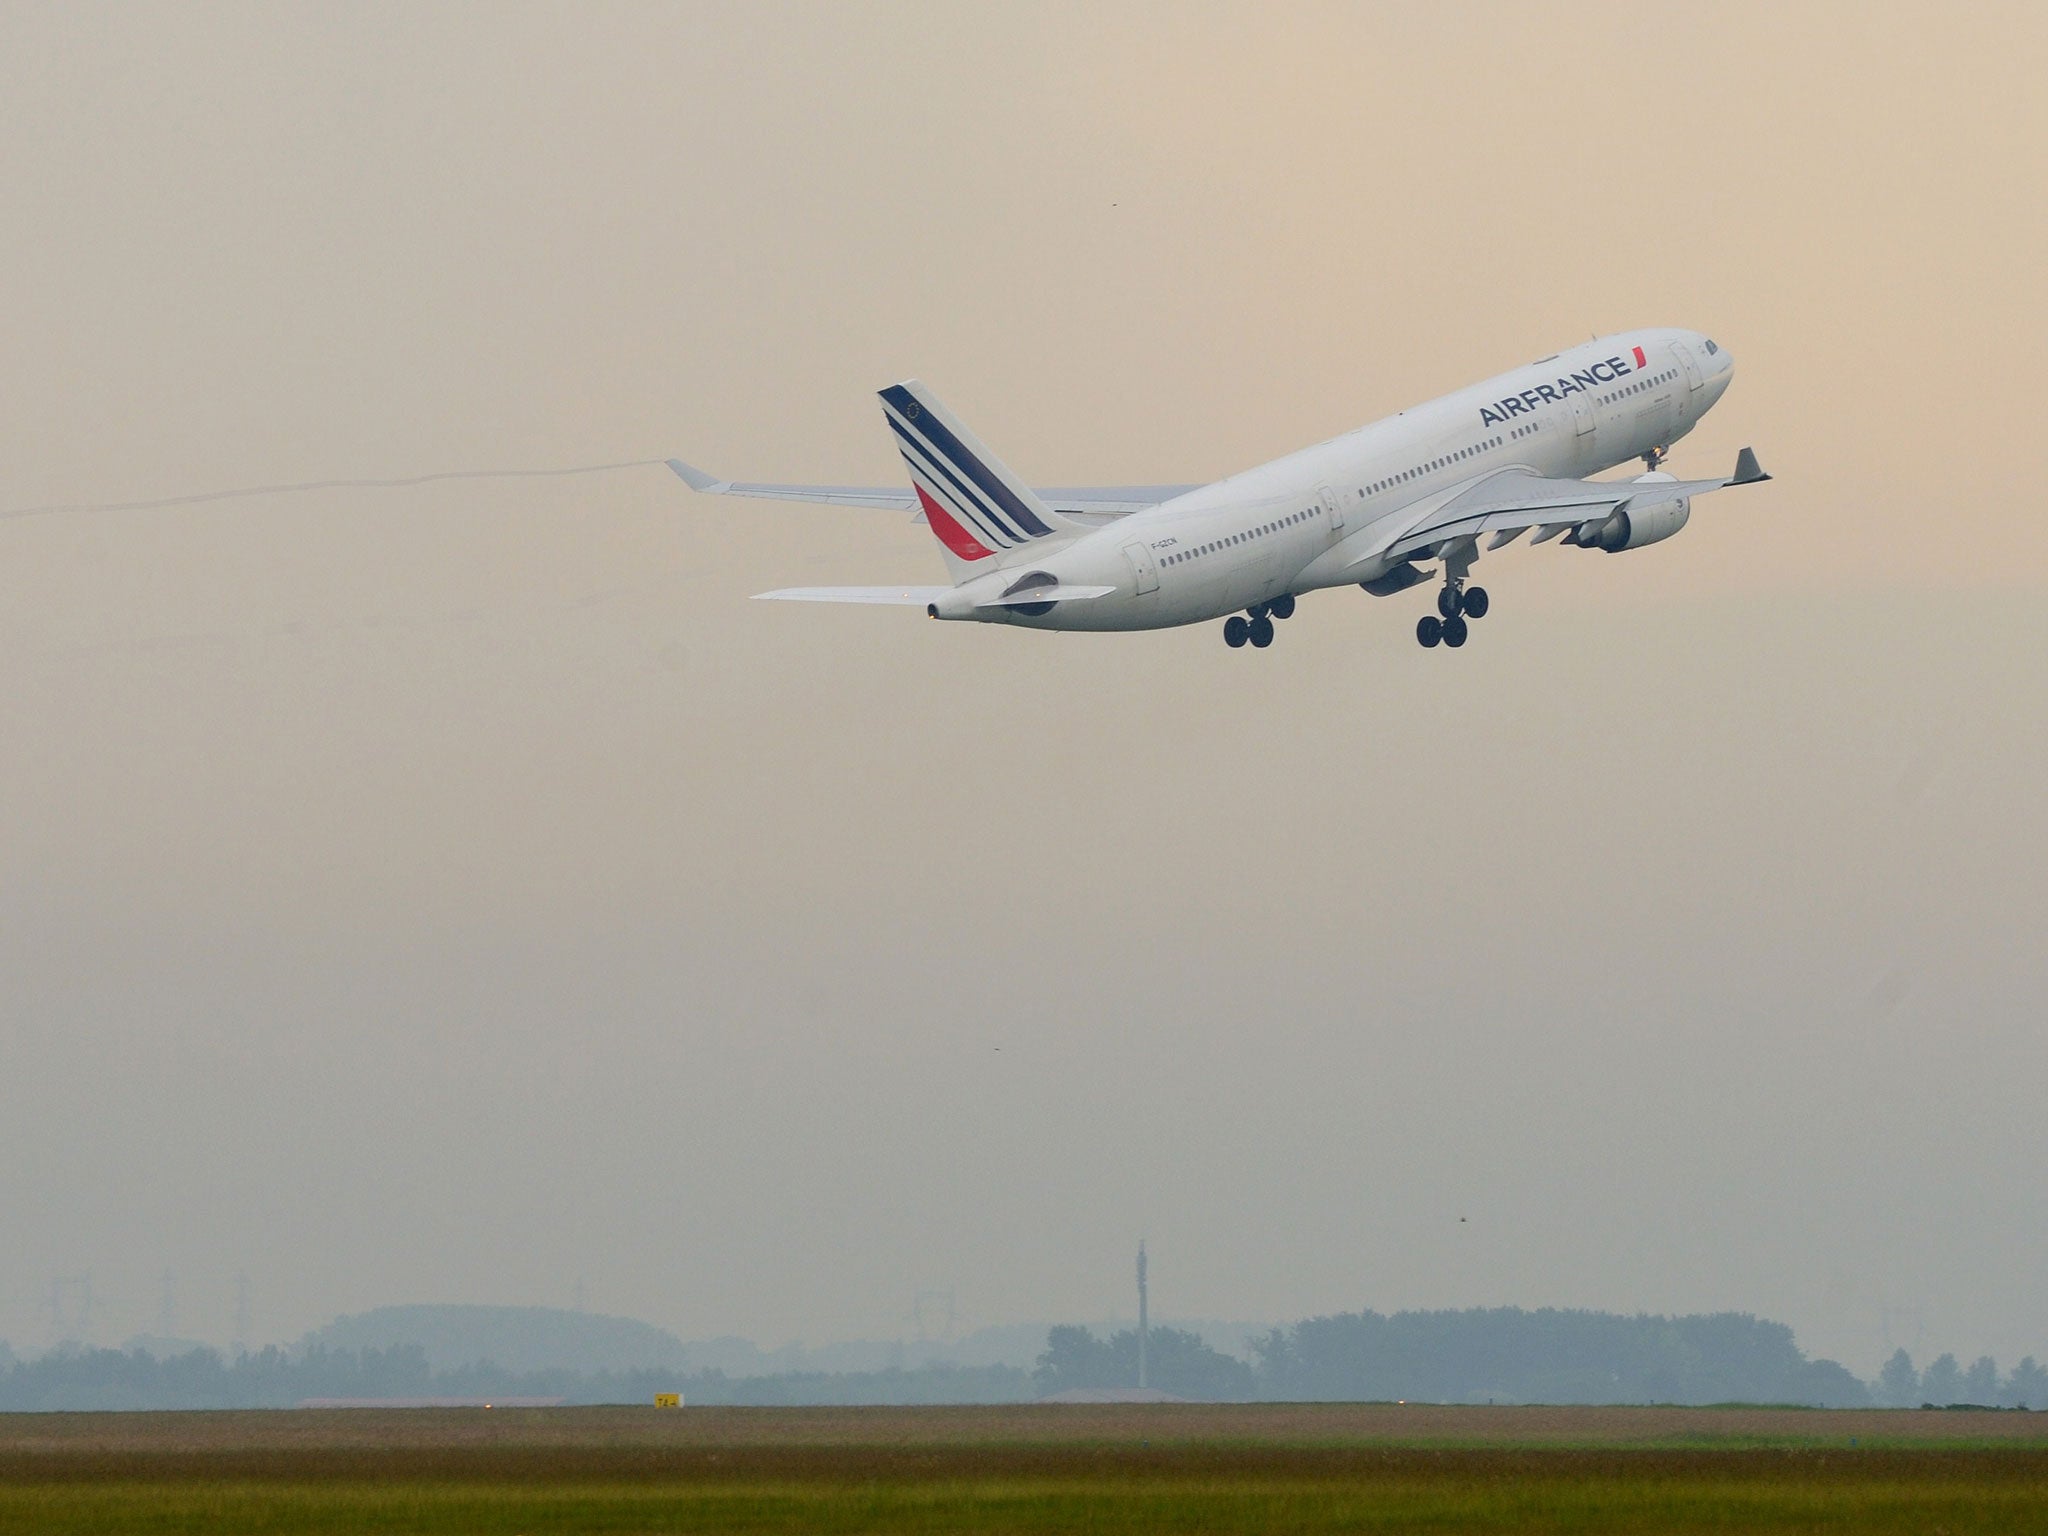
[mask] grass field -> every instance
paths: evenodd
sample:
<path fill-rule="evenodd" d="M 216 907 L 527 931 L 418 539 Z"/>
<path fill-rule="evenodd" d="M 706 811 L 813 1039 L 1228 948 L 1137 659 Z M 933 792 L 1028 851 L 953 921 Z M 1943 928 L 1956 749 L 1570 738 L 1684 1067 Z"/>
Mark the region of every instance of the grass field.
<path fill-rule="evenodd" d="M 1420 1531 L 1441 1532 L 2048 1532 L 2048 1414 L 1700 1409 L 1449 1408 L 1381 1405 L 1079 1406 L 1006 1408 L 386 1410 L 0 1416 L 0 1532 L 460 1532 L 499 1533 L 781 1531 L 858 1532 Z"/>

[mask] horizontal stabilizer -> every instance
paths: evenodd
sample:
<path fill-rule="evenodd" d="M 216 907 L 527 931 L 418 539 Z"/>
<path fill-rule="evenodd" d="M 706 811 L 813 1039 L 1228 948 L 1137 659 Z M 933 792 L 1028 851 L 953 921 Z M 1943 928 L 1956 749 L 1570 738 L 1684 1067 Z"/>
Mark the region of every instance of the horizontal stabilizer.
<path fill-rule="evenodd" d="M 992 598 L 975 604 L 976 609 L 985 609 L 1026 606 L 1054 602 L 1091 600 L 1109 595 L 1118 590 L 1112 586 L 1078 585 L 1054 585 L 1034 587 Z"/>
<path fill-rule="evenodd" d="M 893 587 L 821 587 L 782 589 L 754 595 L 757 600 L 776 600 L 917 606 L 922 607 L 950 593 L 953 589 L 949 586 L 933 586 L 925 587 L 897 586 Z"/>

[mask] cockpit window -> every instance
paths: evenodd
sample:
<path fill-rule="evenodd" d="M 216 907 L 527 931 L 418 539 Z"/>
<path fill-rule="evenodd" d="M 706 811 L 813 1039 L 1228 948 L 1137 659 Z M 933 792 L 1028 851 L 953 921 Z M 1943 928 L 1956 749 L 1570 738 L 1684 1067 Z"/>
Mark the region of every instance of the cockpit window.
<path fill-rule="evenodd" d="M 1705 340 L 1705 349 L 1710 356 L 1718 354 L 1719 350 L 1715 342 L 1711 339 Z"/>

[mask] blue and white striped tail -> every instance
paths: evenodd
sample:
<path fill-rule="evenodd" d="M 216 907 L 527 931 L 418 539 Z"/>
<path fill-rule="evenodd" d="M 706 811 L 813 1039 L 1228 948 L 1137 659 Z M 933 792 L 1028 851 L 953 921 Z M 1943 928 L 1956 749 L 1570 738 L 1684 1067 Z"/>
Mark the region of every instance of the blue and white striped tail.
<path fill-rule="evenodd" d="M 915 379 L 880 390 L 885 416 L 906 464 L 926 520 L 940 542 L 956 581 L 1009 563 L 1003 555 L 1046 539 L 1072 537 L 1081 530 L 1052 511 Z"/>

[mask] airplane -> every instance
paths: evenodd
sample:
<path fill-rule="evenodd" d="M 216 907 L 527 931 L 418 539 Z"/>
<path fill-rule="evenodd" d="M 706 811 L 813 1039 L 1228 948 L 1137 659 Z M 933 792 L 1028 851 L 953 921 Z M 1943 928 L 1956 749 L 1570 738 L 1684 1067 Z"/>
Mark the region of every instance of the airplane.
<path fill-rule="evenodd" d="M 1658 327 L 1602 337 L 1211 484 L 1031 489 L 916 379 L 880 390 L 886 423 L 909 472 L 909 489 L 725 481 L 678 459 L 668 466 L 696 492 L 916 511 L 938 540 L 951 585 L 791 588 L 758 594 L 767 599 L 921 606 L 930 618 L 1088 632 L 1149 630 L 1222 620 L 1229 647 L 1266 648 L 1307 592 L 1353 585 L 1382 598 L 1437 579 L 1436 609 L 1415 626 L 1421 646 L 1459 648 L 1491 607 L 1487 590 L 1468 581 L 1475 562 L 1533 530 L 1532 540 L 1618 554 L 1669 539 L 1686 525 L 1695 496 L 1770 479 L 1747 446 L 1726 478 L 1681 480 L 1661 470 L 1668 451 L 1720 400 L 1733 375 L 1729 351 L 1699 332 Z M 1618 481 L 1585 478 L 1639 458 L 1645 472 Z"/>

